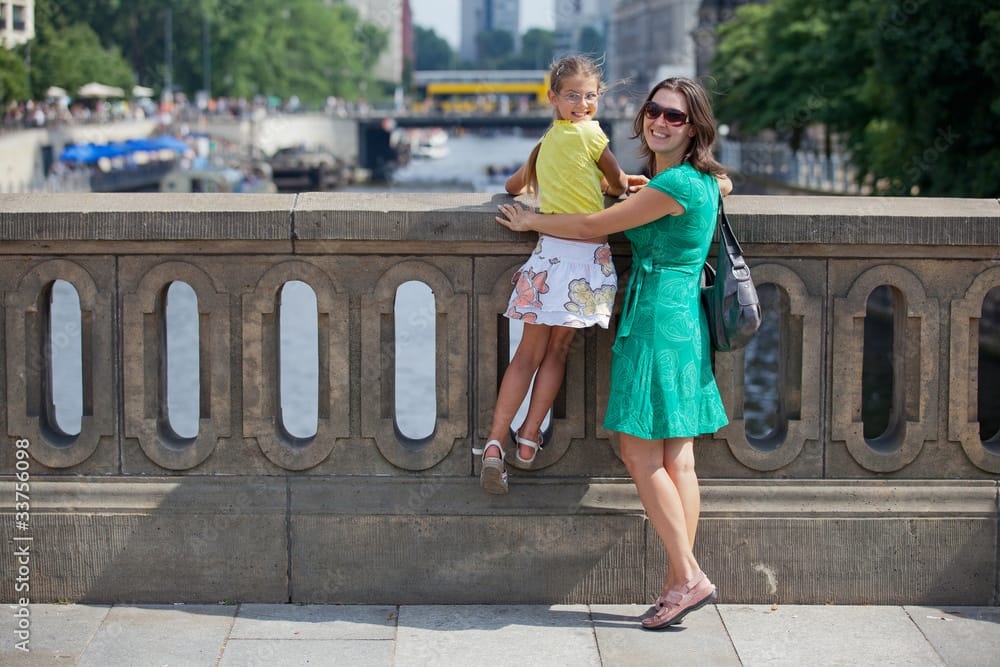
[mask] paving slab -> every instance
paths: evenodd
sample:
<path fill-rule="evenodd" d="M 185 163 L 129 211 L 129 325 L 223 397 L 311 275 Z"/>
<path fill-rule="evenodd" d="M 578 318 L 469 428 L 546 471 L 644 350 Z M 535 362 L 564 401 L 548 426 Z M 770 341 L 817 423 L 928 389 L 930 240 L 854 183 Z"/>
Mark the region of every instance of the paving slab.
<path fill-rule="evenodd" d="M 5 631 L 0 634 L 0 665 L 48 666 L 61 664 L 74 665 L 110 610 L 110 605 L 73 605 L 28 605 L 29 620 L 27 652 L 15 648 L 22 639 L 13 633 L 17 628 L 14 614 L 20 608 L 15 605 L 5 605 L 10 614 L 10 631 L 6 631 L 8 627 L 6 618 L 2 626 Z"/>
<path fill-rule="evenodd" d="M 742 664 L 748 667 L 759 665 L 799 667 L 842 667 L 858 665 L 883 665 L 925 667 L 940 666 L 945 664 L 902 607 L 822 606 L 717 605 L 718 610 Z"/>
<path fill-rule="evenodd" d="M 395 637 L 397 612 L 395 606 L 342 605 L 241 604 L 230 635 L 231 639 L 276 639 L 327 640 L 391 640 Z"/>
<path fill-rule="evenodd" d="M 8 622 L 0 622 L 0 665 L 173 666 L 211 667 L 337 665 L 360 667 L 476 665 L 490 663 L 610 667 L 656 665 L 758 666 L 919 666 L 978 667 L 1000 665 L 1000 607 L 979 607 L 760 605 L 714 605 L 689 615 L 680 626 L 659 633 L 642 630 L 637 621 L 651 609 L 644 605 L 402 605 L 292 605 L 286 604 L 200 605 L 52 605 L 31 605 L 31 653 L 15 651 L 16 607 L 7 604 Z"/>
<path fill-rule="evenodd" d="M 587 605 L 492 605 L 436 606 L 408 605 L 401 608 L 397 633 L 395 665 L 399 667 L 416 666 L 461 666 L 491 664 L 506 664 L 524 666 L 572 665 L 576 667 L 601 667 L 601 658 L 591 624 Z"/>
<path fill-rule="evenodd" d="M 640 620 L 651 612 L 649 605 L 591 605 L 591 615 L 603 665 L 610 667 L 624 665 L 631 667 L 661 667 L 666 664 L 687 665 L 710 665 L 714 667 L 740 667 L 740 660 L 727 634 L 719 614 L 714 606 L 708 606 L 685 617 L 682 624 L 660 631 L 643 630 L 639 624 Z"/>
<path fill-rule="evenodd" d="M 236 610 L 235 606 L 213 605 L 162 605 L 116 606 L 108 612 L 101 625 L 79 660 L 78 667 L 107 667 L 111 665 L 118 667 L 147 667 L 151 665 L 186 665 L 211 667 L 218 660 L 219 652 L 232 625 Z"/>
<path fill-rule="evenodd" d="M 905 610 L 927 639 L 949 667 L 981 667 L 987 664 L 1000 664 L 1000 607 L 929 607 L 907 606 Z"/>
<path fill-rule="evenodd" d="M 323 640 L 298 639 L 294 640 L 230 640 L 217 667 L 299 667 L 303 665 L 358 667 L 390 667 L 393 663 L 393 642 L 385 640 Z"/>

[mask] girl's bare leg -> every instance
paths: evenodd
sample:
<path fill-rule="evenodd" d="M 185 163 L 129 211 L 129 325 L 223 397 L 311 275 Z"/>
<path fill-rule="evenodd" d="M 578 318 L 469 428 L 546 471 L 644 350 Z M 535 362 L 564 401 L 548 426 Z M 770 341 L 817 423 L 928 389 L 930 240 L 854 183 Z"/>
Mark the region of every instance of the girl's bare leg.
<path fill-rule="evenodd" d="M 568 327 L 551 326 L 546 353 L 536 373 L 528 410 L 524 421 L 518 431 L 518 435 L 539 443 L 541 425 L 563 383 L 567 358 L 576 329 Z M 531 458 L 534 452 L 530 447 L 522 446 L 520 450 L 520 456 L 525 459 Z"/>
<path fill-rule="evenodd" d="M 656 440 L 646 440 L 619 433 L 622 458 L 637 488 L 640 499 L 648 517 L 665 548 L 668 561 L 668 573 L 663 592 L 692 579 L 700 570 L 691 548 L 684 505 L 677 487 L 664 466 L 664 460 L 668 452 L 674 452 L 678 448 L 683 449 L 685 440 L 691 445 L 691 439 Z"/>
<path fill-rule="evenodd" d="M 496 440 L 502 443 L 506 441 L 511 424 L 529 388 L 532 378 L 546 354 L 551 327 L 544 325 L 524 324 L 521 341 L 504 374 L 498 394 L 487 441 Z M 484 453 L 484 457 L 500 457 L 500 452 L 496 445 L 491 445 Z"/>

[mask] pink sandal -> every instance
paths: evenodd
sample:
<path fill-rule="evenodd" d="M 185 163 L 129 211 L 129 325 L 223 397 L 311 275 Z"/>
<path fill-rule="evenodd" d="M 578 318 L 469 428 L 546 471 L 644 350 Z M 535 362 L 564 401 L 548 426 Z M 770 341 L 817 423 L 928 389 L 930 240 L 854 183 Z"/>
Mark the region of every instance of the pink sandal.
<path fill-rule="evenodd" d="M 655 615 L 642 620 L 642 628 L 650 630 L 661 630 L 679 623 L 687 614 L 704 606 L 716 598 L 716 587 L 712 584 L 704 573 L 700 573 L 686 583 L 672 589 L 664 596 L 657 597 L 656 605 L 660 608 Z"/>

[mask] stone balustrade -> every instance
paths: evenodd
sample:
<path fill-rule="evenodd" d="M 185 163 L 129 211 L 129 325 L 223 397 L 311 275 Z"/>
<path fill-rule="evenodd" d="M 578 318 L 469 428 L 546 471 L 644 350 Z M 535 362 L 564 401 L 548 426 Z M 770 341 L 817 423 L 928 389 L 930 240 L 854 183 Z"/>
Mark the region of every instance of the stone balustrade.
<path fill-rule="evenodd" d="M 0 449 L 0 532 L 6 545 L 31 543 L 31 601 L 276 601 L 344 603 L 625 602 L 648 600 L 658 591 L 665 560 L 602 419 L 607 398 L 611 332 L 590 330 L 576 336 L 545 448 L 529 471 L 511 459 L 511 492 L 506 498 L 483 495 L 471 446 L 485 438 L 508 345 L 504 309 L 512 272 L 533 248 L 534 236 L 513 234 L 492 220 L 501 195 L 307 193 L 295 195 L 0 195 L 0 280 L 4 346 L 0 347 L 0 419 L 9 443 Z M 978 323 L 1000 287 L 1000 205 L 994 200 L 732 196 L 726 208 L 760 287 L 773 290 L 778 372 L 773 427 L 765 436 L 749 432 L 744 414 L 747 350 L 715 354 L 715 369 L 731 424 L 696 444 L 704 502 L 696 552 L 727 602 L 998 604 L 1000 439 L 981 437 L 983 392 Z M 407 280 L 429 285 L 435 302 L 435 421 L 431 434 L 416 441 L 400 432 L 395 413 L 395 297 Z M 291 281 L 304 281 L 317 296 L 318 379 L 315 435 L 290 436 L 281 413 L 278 310 L 281 287 Z M 199 381 L 197 436 L 180 438 L 170 427 L 165 406 L 165 292 L 177 280 L 197 294 Z M 67 435 L 52 423 L 48 304 L 55 280 L 70 282 L 79 295 L 83 393 L 80 432 Z M 892 293 L 891 416 L 882 435 L 866 437 L 863 389 L 865 327 L 872 293 L 881 287 Z M 9 547 L 0 556 L 0 598 L 18 599 L 18 562 Z M 613 238 L 620 274 L 628 270 L 627 243 Z"/>

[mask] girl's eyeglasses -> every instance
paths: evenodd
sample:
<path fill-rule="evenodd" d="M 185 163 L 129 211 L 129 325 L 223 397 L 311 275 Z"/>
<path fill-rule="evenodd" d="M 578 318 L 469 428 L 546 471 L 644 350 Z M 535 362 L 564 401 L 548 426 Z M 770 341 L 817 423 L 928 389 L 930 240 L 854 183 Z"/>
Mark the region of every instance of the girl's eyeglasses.
<path fill-rule="evenodd" d="M 647 101 L 644 106 L 644 114 L 647 119 L 654 120 L 662 116 L 668 126 L 679 127 L 691 122 L 686 113 L 678 109 L 663 107 L 653 101 Z"/>
<path fill-rule="evenodd" d="M 600 94 L 592 92 L 584 95 L 577 92 L 570 92 L 565 94 L 559 93 L 559 97 L 572 104 L 578 104 L 582 101 L 592 104 L 596 103 L 600 98 Z"/>

